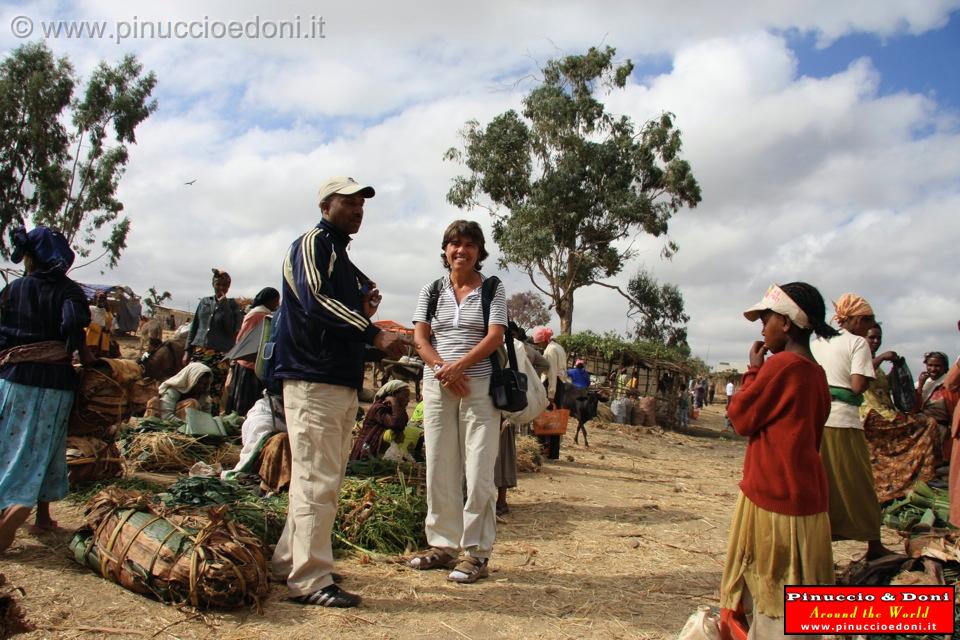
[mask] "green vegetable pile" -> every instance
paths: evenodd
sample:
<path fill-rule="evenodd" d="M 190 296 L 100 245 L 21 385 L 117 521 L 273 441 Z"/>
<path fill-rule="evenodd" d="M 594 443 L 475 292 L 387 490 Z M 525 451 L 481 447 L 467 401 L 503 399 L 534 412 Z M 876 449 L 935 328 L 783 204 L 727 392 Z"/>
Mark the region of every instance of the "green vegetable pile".
<path fill-rule="evenodd" d="M 285 523 L 288 503 L 286 494 L 269 498 L 260 498 L 247 491 L 237 483 L 213 477 L 185 477 L 170 486 L 166 492 L 156 495 L 154 499 L 169 508 L 181 506 L 197 508 L 226 505 L 225 517 L 245 526 L 265 545 L 276 544 Z"/>
<path fill-rule="evenodd" d="M 421 548 L 425 543 L 424 522 L 426 515 L 426 498 L 404 482 L 396 483 L 379 481 L 374 479 L 361 480 L 347 477 L 341 490 L 337 516 L 334 526 L 334 548 L 394 554 L 409 552 Z"/>
<path fill-rule="evenodd" d="M 893 501 L 882 509 L 882 521 L 885 526 L 898 531 L 908 531 L 917 525 L 922 525 L 941 528 L 952 528 L 949 522 L 949 515 L 950 509 L 948 491 L 933 488 L 922 481 L 918 481 L 906 497 Z"/>

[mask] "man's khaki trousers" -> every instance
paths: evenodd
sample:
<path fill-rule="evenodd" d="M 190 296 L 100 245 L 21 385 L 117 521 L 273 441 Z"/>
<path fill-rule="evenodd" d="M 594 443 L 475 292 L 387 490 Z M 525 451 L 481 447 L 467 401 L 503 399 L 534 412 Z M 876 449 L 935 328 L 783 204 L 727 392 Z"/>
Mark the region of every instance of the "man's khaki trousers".
<path fill-rule="evenodd" d="M 272 572 L 277 579 L 285 579 L 292 597 L 307 595 L 332 584 L 333 561 L 331 535 L 337 509 L 338 498 L 350 450 L 358 403 L 357 390 L 349 387 L 294 380 L 283 380 L 284 406 L 292 457 L 288 517 L 271 562 Z"/>

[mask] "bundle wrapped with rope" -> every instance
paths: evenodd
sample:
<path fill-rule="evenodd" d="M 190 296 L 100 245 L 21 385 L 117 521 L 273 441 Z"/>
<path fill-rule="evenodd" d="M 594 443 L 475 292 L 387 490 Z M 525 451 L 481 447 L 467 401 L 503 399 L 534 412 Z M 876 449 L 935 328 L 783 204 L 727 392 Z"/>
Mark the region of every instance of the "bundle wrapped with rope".
<path fill-rule="evenodd" d="M 224 508 L 211 508 L 202 514 L 182 514 L 151 503 L 148 496 L 135 492 L 126 492 L 112 487 L 104 490 L 89 501 L 85 509 L 86 528 L 77 532 L 71 541 L 70 547 L 78 563 L 91 568 L 104 577 L 134 592 L 154 597 L 168 603 L 187 603 L 198 608 L 231 609 L 250 605 L 260 611 L 262 602 L 269 590 L 267 566 L 260 541 L 241 525 L 224 517 Z"/>
<path fill-rule="evenodd" d="M 68 436 L 66 454 L 68 469 L 68 476 L 71 486 L 113 478 L 123 476 L 123 460 L 115 443 L 102 440 L 92 436 Z"/>
<path fill-rule="evenodd" d="M 107 429 L 128 419 L 131 414 L 131 388 L 142 378 L 142 369 L 135 361 L 119 359 L 100 359 L 80 369 L 80 382 L 68 425 L 68 435 L 92 435 L 105 439 Z"/>

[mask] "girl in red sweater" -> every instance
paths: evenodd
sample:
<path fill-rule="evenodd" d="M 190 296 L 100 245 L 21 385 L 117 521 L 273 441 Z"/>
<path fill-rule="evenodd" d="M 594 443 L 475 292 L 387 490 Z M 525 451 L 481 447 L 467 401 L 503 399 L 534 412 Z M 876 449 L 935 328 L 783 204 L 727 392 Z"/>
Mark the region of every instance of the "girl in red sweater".
<path fill-rule="evenodd" d="M 811 333 L 828 337 L 837 334 L 825 321 L 825 304 L 818 290 L 807 283 L 797 282 L 769 288 L 762 301 L 743 313 L 748 320 L 762 319 L 762 341 L 754 342 L 749 351 L 749 369 L 743 376 L 739 392 L 731 398 L 727 414 L 736 432 L 749 438 L 740 489 L 731 525 L 726 563 L 721 584 L 722 629 L 729 638 L 729 625 L 745 611 L 751 619 L 750 637 L 783 638 L 783 586 L 789 584 L 834 584 L 826 473 L 819 454 L 822 431 L 830 411 L 831 399 L 824 371 L 816 362 L 809 348 Z"/>

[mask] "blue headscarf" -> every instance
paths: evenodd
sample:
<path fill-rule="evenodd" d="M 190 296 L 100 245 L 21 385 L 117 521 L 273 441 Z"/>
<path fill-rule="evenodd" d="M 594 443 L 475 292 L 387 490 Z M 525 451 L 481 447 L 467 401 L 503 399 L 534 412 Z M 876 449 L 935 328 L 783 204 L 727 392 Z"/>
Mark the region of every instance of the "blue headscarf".
<path fill-rule="evenodd" d="M 41 271 L 66 273 L 74 261 L 75 255 L 68 241 L 60 232 L 44 226 L 38 226 L 28 232 L 23 228 L 14 229 L 11 233 L 11 242 L 14 248 L 10 259 L 15 263 L 21 262 L 25 253 L 30 253 L 37 261 Z"/>

